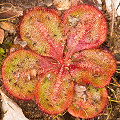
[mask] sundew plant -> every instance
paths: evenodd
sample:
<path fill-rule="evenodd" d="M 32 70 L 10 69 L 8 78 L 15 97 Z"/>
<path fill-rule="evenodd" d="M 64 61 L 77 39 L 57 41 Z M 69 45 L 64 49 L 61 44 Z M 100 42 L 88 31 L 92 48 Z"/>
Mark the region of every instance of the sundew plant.
<path fill-rule="evenodd" d="M 106 40 L 107 28 L 106 21 L 102 13 L 92 6 L 86 5 L 79 5 L 71 8 L 65 11 L 63 15 L 58 15 L 57 11 L 48 8 L 42 7 L 34 7 L 27 10 L 20 22 L 19 31 L 20 36 L 23 41 L 27 41 L 27 45 L 30 49 L 24 49 L 16 51 L 9 55 L 4 62 L 2 69 L 2 74 L 4 86 L 11 95 L 20 99 L 26 100 L 33 99 L 44 112 L 50 114 L 58 114 L 64 112 L 66 109 L 72 115 L 76 117 L 83 118 L 92 118 L 96 116 L 103 110 L 107 103 L 108 99 L 108 95 L 105 86 L 109 84 L 112 76 L 116 68 L 116 64 L 114 59 L 112 55 L 105 49 L 98 47 Z"/>

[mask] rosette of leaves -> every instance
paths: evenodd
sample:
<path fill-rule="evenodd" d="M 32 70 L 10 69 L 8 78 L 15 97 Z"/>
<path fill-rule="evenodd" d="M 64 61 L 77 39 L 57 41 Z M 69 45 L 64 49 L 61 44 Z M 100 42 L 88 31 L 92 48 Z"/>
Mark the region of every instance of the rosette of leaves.
<path fill-rule="evenodd" d="M 8 56 L 3 65 L 2 70 L 3 82 L 7 90 L 15 97 L 22 99 L 35 99 L 36 102 L 43 111 L 49 114 L 57 114 L 61 113 L 68 108 L 68 112 L 74 116 L 82 118 L 90 118 L 94 117 L 100 113 L 104 108 L 107 102 L 108 95 L 105 86 L 108 85 L 114 72 L 116 68 L 116 64 L 114 59 L 112 55 L 106 50 L 96 48 L 104 42 L 106 38 L 107 28 L 106 21 L 103 15 L 97 9 L 92 6 L 86 5 L 80 5 L 71 8 L 65 12 L 63 16 L 59 16 L 55 10 L 42 7 L 35 7 L 28 10 L 24 15 L 20 23 L 20 35 L 22 40 L 27 42 L 29 50 L 19 50 L 15 52 Z"/>

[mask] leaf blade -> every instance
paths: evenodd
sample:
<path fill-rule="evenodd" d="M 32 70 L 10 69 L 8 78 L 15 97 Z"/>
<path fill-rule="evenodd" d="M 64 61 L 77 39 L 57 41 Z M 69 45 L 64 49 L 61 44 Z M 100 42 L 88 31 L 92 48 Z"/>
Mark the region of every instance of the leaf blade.
<path fill-rule="evenodd" d="M 7 119 L 14 120 L 30 120 L 26 118 L 23 113 L 21 108 L 13 101 L 5 95 L 2 91 L 1 89 L 0 92 L 2 96 L 2 107 L 4 114 L 3 120 L 9 120 Z"/>
<path fill-rule="evenodd" d="M 116 63 L 113 57 L 107 50 L 94 49 L 90 49 L 88 50 L 84 50 L 81 52 L 77 54 L 76 52 L 76 54 L 72 59 L 71 65 L 69 66 L 71 75 L 72 75 L 74 79 L 75 78 L 77 83 L 81 82 L 85 83 L 89 83 L 96 87 L 103 87 L 107 85 L 107 83 L 108 85 L 111 79 L 111 75 L 112 76 L 116 69 Z"/>
<path fill-rule="evenodd" d="M 74 53 L 84 49 L 88 49 L 93 48 L 101 44 L 105 41 L 106 37 L 107 29 L 106 21 L 104 17 L 97 9 L 92 6 L 86 5 L 78 5 L 73 7 L 67 11 L 66 12 L 64 16 L 63 21 L 64 25 L 66 25 L 66 32 L 65 32 L 68 36 L 67 41 L 67 45 L 68 51 L 66 55 L 65 61 L 67 61 Z"/>

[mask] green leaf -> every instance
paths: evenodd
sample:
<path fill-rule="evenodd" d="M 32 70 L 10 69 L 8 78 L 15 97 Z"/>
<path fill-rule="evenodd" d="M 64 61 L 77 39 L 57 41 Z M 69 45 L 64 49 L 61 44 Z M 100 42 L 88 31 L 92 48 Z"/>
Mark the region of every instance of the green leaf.
<path fill-rule="evenodd" d="M 5 52 L 6 51 L 2 48 L 0 48 L 0 54 L 4 54 Z"/>

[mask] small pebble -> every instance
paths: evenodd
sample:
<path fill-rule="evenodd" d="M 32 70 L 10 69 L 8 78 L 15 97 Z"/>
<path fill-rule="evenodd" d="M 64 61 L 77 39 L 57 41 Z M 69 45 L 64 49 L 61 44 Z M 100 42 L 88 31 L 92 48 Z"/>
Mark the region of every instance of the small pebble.
<path fill-rule="evenodd" d="M 14 44 L 18 44 L 24 48 L 27 44 L 27 41 L 22 41 L 17 37 L 15 37 L 14 42 Z"/>
<path fill-rule="evenodd" d="M 0 27 L 5 30 L 9 32 L 10 33 L 15 33 L 16 32 L 15 29 L 14 25 L 12 23 L 6 22 L 0 22 Z"/>
<path fill-rule="evenodd" d="M 51 6 L 53 1 L 51 0 L 44 0 L 44 4 L 48 6 L 48 7 Z"/>
<path fill-rule="evenodd" d="M 4 39 L 4 30 L 0 29 L 0 44 L 2 44 Z"/>
<path fill-rule="evenodd" d="M 57 9 L 60 10 L 64 10 L 69 9 L 69 8 L 71 4 L 72 3 L 68 0 L 55 0 L 53 1 L 54 7 L 55 5 Z"/>

